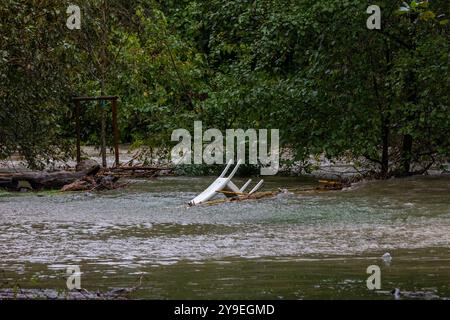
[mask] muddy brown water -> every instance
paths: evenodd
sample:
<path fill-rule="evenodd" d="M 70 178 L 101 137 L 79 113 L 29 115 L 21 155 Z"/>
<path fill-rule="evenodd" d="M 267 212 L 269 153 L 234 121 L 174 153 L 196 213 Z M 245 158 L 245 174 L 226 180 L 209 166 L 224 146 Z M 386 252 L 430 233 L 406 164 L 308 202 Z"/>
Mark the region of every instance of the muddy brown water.
<path fill-rule="evenodd" d="M 132 294 L 131 298 L 173 299 L 393 299 L 389 291 L 399 287 L 405 294 L 404 298 L 418 297 L 425 299 L 450 299 L 450 177 L 418 177 L 396 180 L 365 182 L 344 191 L 305 195 L 284 194 L 272 199 L 222 204 L 217 206 L 187 208 L 186 203 L 209 184 L 213 178 L 170 177 L 151 181 L 136 180 L 126 189 L 102 193 L 41 193 L 19 194 L 1 193 L 0 198 L 0 289 L 18 284 L 21 288 L 62 290 L 66 289 L 66 266 L 80 265 L 82 287 L 92 291 L 134 286 L 143 274 L 141 287 Z M 263 189 L 315 187 L 316 182 L 312 179 L 271 177 Z M 381 267 L 381 289 L 373 291 L 366 289 L 367 269 L 371 264 Z M 387 251 L 394 257 L 389 265 L 380 257 Z"/>

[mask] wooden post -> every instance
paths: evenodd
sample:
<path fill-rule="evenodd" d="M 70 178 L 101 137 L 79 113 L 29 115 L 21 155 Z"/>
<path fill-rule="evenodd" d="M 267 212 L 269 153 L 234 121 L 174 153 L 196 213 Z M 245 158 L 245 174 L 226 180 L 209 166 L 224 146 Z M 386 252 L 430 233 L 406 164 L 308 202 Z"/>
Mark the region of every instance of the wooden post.
<path fill-rule="evenodd" d="M 101 139 L 102 155 L 103 165 L 106 166 L 106 113 L 103 105 L 102 107 L 102 102 L 107 101 L 112 101 L 112 114 L 114 139 L 115 159 L 115 166 L 120 166 L 119 151 L 119 133 L 117 121 L 117 96 L 102 96 L 96 97 L 82 96 L 77 97 L 73 97 L 72 100 L 75 104 L 76 108 L 75 112 L 76 116 L 77 154 L 77 163 L 81 163 L 81 126 L 80 122 L 81 104 L 82 101 L 99 101 L 100 106 L 101 118 Z"/>
<path fill-rule="evenodd" d="M 78 165 L 81 161 L 81 144 L 80 139 L 81 141 L 80 126 L 80 101 L 76 100 L 75 103 L 76 108 L 75 112 L 76 120 L 76 159 Z"/>
<path fill-rule="evenodd" d="M 118 167 L 120 166 L 119 151 L 119 131 L 117 121 L 117 99 L 113 99 L 112 102 L 112 115 L 113 129 L 115 156 L 115 166 Z"/>
<path fill-rule="evenodd" d="M 101 149 L 102 163 L 102 167 L 105 168 L 107 167 L 106 143 L 106 114 L 104 106 L 104 102 L 103 100 L 99 100 L 100 111 L 101 119 Z"/>

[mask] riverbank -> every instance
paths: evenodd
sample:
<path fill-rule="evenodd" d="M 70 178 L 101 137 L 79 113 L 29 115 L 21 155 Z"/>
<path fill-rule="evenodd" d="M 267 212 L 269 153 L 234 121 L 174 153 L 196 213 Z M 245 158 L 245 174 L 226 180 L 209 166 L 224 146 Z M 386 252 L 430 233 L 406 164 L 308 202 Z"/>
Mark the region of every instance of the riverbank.
<path fill-rule="evenodd" d="M 282 164 L 280 170 L 279 175 L 286 176 L 304 176 L 317 179 L 340 180 L 355 182 L 364 179 L 370 179 L 377 168 L 371 163 L 363 159 L 354 160 L 350 159 L 340 159 L 330 160 L 323 156 L 319 157 L 310 157 L 309 161 L 297 162 L 290 161 L 291 156 L 286 152 L 281 159 Z M 220 174 L 223 166 L 192 165 L 174 166 L 167 158 L 167 154 L 154 151 L 152 152 L 143 148 L 133 149 L 128 145 L 121 145 L 119 149 L 121 165 L 126 166 L 149 166 L 173 168 L 173 174 L 180 176 L 203 176 Z M 9 172 L 26 172 L 30 170 L 27 166 L 22 157 L 16 155 L 7 160 L 0 161 L 0 173 Z M 76 160 L 72 160 L 51 162 L 45 167 L 45 171 L 72 170 L 76 167 Z M 98 163 L 102 162 L 100 150 L 91 146 L 83 146 L 82 151 L 83 159 L 92 159 Z M 449 163 L 442 165 L 434 165 L 423 174 L 433 176 L 450 175 L 449 167 Z M 257 175 L 259 171 L 256 167 L 248 166 L 243 166 L 243 175 Z M 107 165 L 109 168 L 114 166 L 115 162 L 115 157 L 112 150 L 107 150 Z"/>

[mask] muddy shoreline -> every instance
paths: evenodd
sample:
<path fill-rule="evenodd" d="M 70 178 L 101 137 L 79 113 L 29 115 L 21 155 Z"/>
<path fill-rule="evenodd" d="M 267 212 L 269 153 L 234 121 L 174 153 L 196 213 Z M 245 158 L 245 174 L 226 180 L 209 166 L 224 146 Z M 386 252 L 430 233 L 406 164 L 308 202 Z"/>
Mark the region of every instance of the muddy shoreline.
<path fill-rule="evenodd" d="M 324 157 L 317 158 L 311 157 L 309 161 L 300 163 L 300 162 L 288 166 L 282 165 L 278 174 L 281 176 L 303 176 L 317 179 L 338 180 L 348 182 L 357 182 L 363 180 L 368 180 L 377 179 L 374 173 L 376 170 L 372 163 L 360 159 L 356 160 L 331 160 Z M 133 150 L 127 145 L 123 145 L 119 148 L 121 165 L 126 166 L 148 166 L 163 167 L 175 169 L 172 163 L 159 154 L 149 154 L 142 149 Z M 9 159 L 0 161 L 0 173 L 27 172 L 31 171 L 21 157 L 17 155 Z M 50 162 L 43 171 L 47 172 L 68 171 L 74 171 L 77 163 L 73 160 L 61 161 Z M 84 159 L 91 159 L 101 164 L 100 150 L 93 147 L 82 147 L 82 154 Z M 449 164 L 442 166 L 436 165 L 428 170 L 424 175 L 435 176 L 450 176 L 450 171 L 444 167 L 449 167 Z M 109 150 L 107 157 L 107 162 L 108 168 L 114 167 L 115 155 Z M 183 172 L 183 170 L 173 170 L 170 175 L 188 176 L 192 174 Z M 287 160 L 285 155 L 281 162 Z M 204 175 L 195 171 L 196 175 Z"/>

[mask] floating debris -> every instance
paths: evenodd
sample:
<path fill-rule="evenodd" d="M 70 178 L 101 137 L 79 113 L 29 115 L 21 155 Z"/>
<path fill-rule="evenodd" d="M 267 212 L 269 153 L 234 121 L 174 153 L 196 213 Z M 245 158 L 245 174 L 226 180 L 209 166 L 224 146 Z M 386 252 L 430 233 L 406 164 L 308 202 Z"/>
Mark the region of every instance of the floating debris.
<path fill-rule="evenodd" d="M 239 188 L 234 184 L 231 180 L 234 176 L 242 163 L 240 159 L 236 165 L 236 166 L 228 177 L 225 177 L 231 166 L 234 161 L 230 160 L 221 175 L 207 188 L 200 194 L 188 203 L 191 206 L 193 206 L 208 202 L 217 196 L 217 195 L 222 194 L 229 198 L 236 198 L 244 196 L 249 196 L 253 194 L 260 189 L 264 182 L 262 179 L 249 193 L 245 193 L 245 191 L 250 184 L 252 180 L 251 179 L 246 182 L 243 187 Z"/>
<path fill-rule="evenodd" d="M 393 295 L 396 300 L 399 300 L 403 298 L 408 299 L 434 300 L 439 299 L 440 299 L 439 295 L 437 295 L 437 291 L 402 291 L 398 288 L 395 288 L 389 293 Z"/>
<path fill-rule="evenodd" d="M 383 261 L 386 265 L 390 265 L 390 264 L 392 260 L 392 255 L 391 257 L 390 253 L 385 253 L 382 257 Z"/>

